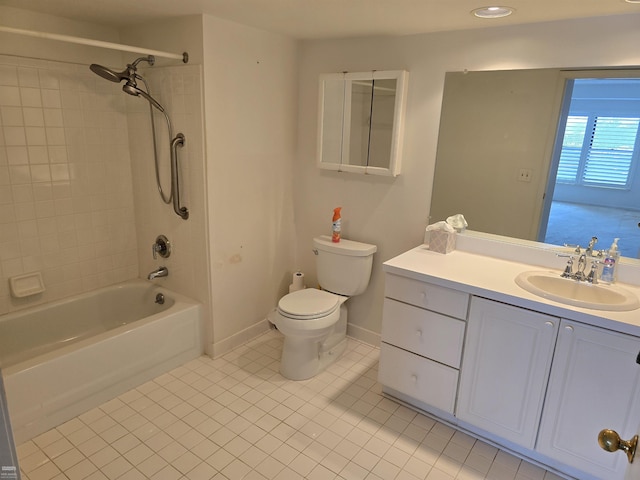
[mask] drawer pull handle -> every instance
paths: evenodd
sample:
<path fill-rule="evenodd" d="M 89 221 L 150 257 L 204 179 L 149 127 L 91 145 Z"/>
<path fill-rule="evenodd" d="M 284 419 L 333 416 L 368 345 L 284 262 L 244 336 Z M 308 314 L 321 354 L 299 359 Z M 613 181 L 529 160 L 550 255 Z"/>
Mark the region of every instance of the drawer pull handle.
<path fill-rule="evenodd" d="M 554 326 L 553 322 L 549 321 L 545 322 L 545 325 L 549 327 L 553 327 Z"/>
<path fill-rule="evenodd" d="M 567 333 L 572 333 L 574 329 L 573 328 L 572 326 L 565 326 L 565 331 L 569 332 Z"/>
<path fill-rule="evenodd" d="M 415 383 L 417 383 L 418 378 L 416 374 L 412 374 L 411 376 L 411 380 Z"/>
<path fill-rule="evenodd" d="M 423 291 L 423 292 L 420 293 L 420 299 L 424 301 L 426 301 L 427 295 L 427 293 Z"/>
<path fill-rule="evenodd" d="M 418 329 L 416 331 L 416 336 L 418 337 L 422 337 L 422 330 Z"/>

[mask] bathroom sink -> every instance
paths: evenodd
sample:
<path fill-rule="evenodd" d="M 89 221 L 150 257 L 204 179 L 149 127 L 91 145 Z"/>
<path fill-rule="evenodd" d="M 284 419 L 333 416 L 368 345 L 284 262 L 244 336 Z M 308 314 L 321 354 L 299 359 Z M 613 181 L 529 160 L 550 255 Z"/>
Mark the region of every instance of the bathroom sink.
<path fill-rule="evenodd" d="M 558 272 L 538 271 L 527 271 L 518 275 L 515 279 L 516 284 L 529 292 L 544 298 L 575 306 L 598 310 L 621 311 L 628 311 L 636 309 L 640 306 L 637 296 L 631 292 L 615 285 L 595 284 L 577 281 L 572 279 L 562 278 Z"/>

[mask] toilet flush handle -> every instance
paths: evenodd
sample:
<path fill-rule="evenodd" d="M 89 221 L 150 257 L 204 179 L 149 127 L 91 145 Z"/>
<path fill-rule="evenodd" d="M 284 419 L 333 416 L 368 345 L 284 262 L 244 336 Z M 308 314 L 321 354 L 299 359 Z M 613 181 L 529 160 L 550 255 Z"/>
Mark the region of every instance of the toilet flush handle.
<path fill-rule="evenodd" d="M 313 253 L 317 256 L 319 253 L 317 249 L 312 249 Z"/>

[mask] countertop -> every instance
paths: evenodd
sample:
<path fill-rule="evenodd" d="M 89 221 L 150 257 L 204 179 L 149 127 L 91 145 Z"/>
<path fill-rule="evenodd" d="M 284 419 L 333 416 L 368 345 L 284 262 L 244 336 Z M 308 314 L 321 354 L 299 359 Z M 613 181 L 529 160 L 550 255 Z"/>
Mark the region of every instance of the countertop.
<path fill-rule="evenodd" d="M 515 278 L 522 272 L 535 270 L 562 273 L 562 265 L 556 269 L 528 263 L 522 263 L 460 250 L 456 250 L 448 254 L 442 254 L 430 251 L 427 245 L 421 245 L 384 262 L 383 268 L 385 272 L 439 285 L 482 297 L 563 318 L 640 337 L 640 309 L 628 311 L 617 311 L 595 310 L 568 305 L 534 295 L 515 284 Z M 640 287 L 618 282 L 616 285 L 630 291 L 640 298 Z"/>

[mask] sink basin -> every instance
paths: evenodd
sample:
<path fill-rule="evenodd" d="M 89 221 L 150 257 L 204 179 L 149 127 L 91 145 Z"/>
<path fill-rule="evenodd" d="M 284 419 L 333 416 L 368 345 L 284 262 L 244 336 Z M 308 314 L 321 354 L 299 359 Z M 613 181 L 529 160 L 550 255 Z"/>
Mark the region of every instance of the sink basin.
<path fill-rule="evenodd" d="M 538 271 L 528 271 L 518 275 L 515 280 L 516 284 L 522 288 L 538 296 L 570 305 L 598 310 L 619 311 L 630 311 L 640 307 L 640 302 L 635 294 L 623 288 L 613 285 L 598 284 L 594 285 L 586 282 L 580 282 L 570 279 L 562 278 L 558 272 Z"/>

